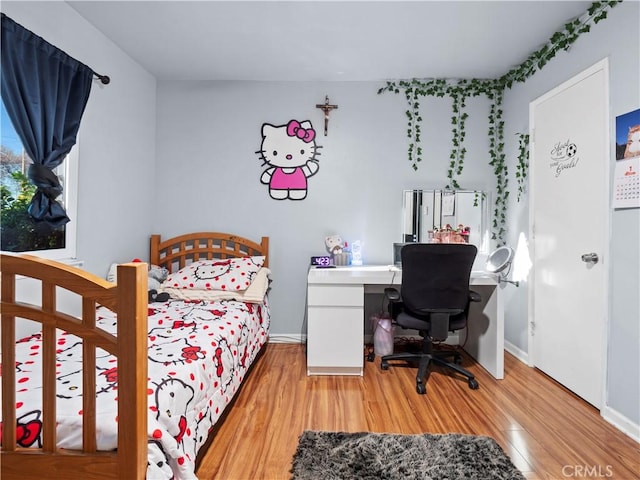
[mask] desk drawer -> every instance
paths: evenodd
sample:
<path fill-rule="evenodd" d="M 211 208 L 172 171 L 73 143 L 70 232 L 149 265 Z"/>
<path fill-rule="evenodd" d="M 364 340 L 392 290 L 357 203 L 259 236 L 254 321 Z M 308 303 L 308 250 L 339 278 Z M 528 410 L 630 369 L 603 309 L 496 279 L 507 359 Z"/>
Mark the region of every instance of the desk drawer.
<path fill-rule="evenodd" d="M 308 375 L 320 374 L 325 375 L 362 375 L 364 358 L 363 351 L 364 340 L 363 325 L 364 308 L 356 307 L 308 307 L 307 370 Z"/>
<path fill-rule="evenodd" d="M 308 299 L 307 297 L 308 306 L 363 306 L 364 300 L 364 290 L 363 285 L 308 285 Z"/>

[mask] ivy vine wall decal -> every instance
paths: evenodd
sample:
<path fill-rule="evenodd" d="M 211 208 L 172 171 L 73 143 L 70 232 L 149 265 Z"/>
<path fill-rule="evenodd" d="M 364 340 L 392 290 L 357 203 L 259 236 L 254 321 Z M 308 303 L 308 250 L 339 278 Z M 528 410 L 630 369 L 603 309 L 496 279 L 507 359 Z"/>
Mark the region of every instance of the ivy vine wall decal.
<path fill-rule="evenodd" d="M 556 32 L 542 47 L 531 54 L 523 63 L 496 79 L 451 79 L 447 78 L 388 81 L 378 92 L 404 93 L 409 106 L 406 112 L 407 119 L 408 157 L 414 170 L 418 170 L 418 165 L 422 160 L 420 99 L 425 96 L 440 97 L 449 96 L 452 101 L 452 146 L 447 177 L 449 181 L 447 188 L 460 189 L 458 179 L 463 170 L 466 151 L 464 146 L 465 134 L 465 125 L 468 115 L 465 111 L 465 99 L 483 94 L 491 101 L 488 119 L 489 152 L 489 163 L 496 178 L 496 194 L 492 225 L 492 238 L 497 241 L 498 246 L 505 244 L 507 203 L 509 198 L 508 173 L 504 151 L 504 123 L 502 119 L 502 106 L 504 91 L 511 88 L 514 83 L 523 82 L 545 66 L 560 51 L 566 51 L 584 33 L 589 32 L 592 24 L 596 24 L 607 17 L 607 11 L 623 0 L 594 1 L 583 15 L 566 23 L 561 31 Z M 524 180 L 527 176 L 529 135 L 520 134 L 519 161 L 516 176 L 518 183 L 518 201 L 524 192 Z"/>
<path fill-rule="evenodd" d="M 518 141 L 518 163 L 517 163 L 515 176 L 518 184 L 518 189 L 517 200 L 519 201 L 524 193 L 525 185 L 525 181 L 528 173 L 529 159 L 529 134 L 517 133 Z"/>

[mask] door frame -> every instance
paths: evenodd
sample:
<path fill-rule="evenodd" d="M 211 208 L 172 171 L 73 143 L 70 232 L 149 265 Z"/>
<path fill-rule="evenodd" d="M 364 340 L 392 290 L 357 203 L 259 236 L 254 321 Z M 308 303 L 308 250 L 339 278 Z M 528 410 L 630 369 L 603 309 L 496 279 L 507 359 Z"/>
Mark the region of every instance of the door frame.
<path fill-rule="evenodd" d="M 604 89 L 606 118 L 602 118 L 605 135 L 604 150 L 602 154 L 604 160 L 602 168 L 602 180 L 605 184 L 604 194 L 602 200 L 606 204 L 604 224 L 602 228 L 606 243 L 600 260 L 605 266 L 604 290 L 605 300 L 603 304 L 601 315 L 603 319 L 601 336 L 602 342 L 602 369 L 600 381 L 600 412 L 606 407 L 607 359 L 610 317 L 611 308 L 609 303 L 610 291 L 611 266 L 609 262 L 611 255 L 611 189 L 610 182 L 612 151 L 611 139 L 612 135 L 612 127 L 610 105 L 610 81 L 608 56 L 582 71 L 551 90 L 530 102 L 529 109 L 530 158 L 529 167 L 529 184 L 535 182 L 536 168 L 535 135 L 535 107 L 539 104 L 582 81 L 586 78 L 602 70 L 604 74 Z M 535 342 L 534 327 L 535 313 L 534 309 L 536 268 L 534 264 L 530 272 L 528 295 L 528 363 L 529 367 L 535 367 Z M 535 260 L 536 239 L 535 234 L 534 214 L 536 206 L 534 189 L 529 187 L 529 250 L 531 260 Z"/>

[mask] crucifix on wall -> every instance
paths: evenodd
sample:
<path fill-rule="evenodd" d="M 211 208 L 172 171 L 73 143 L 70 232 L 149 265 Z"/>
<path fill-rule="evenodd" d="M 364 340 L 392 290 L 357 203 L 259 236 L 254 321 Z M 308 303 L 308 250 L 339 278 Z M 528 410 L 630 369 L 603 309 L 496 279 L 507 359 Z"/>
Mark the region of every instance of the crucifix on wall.
<path fill-rule="evenodd" d="M 330 104 L 328 95 L 325 95 L 325 104 L 316 104 L 316 108 L 323 110 L 324 114 L 324 136 L 327 136 L 328 132 L 328 128 L 329 114 L 331 110 L 338 108 L 338 105 L 332 105 Z"/>

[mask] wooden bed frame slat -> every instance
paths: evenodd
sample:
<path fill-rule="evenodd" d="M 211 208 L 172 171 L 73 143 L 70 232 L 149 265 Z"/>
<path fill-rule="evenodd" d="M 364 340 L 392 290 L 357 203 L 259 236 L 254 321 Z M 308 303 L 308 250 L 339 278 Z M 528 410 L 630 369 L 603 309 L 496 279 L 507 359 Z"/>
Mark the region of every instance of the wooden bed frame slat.
<path fill-rule="evenodd" d="M 97 451 L 96 440 L 96 369 L 96 351 L 95 342 L 85 337 L 83 340 L 83 372 L 87 372 L 83 375 L 83 392 L 89 392 L 83 395 L 83 444 L 85 451 L 93 453 Z M 91 329 L 95 328 L 95 307 L 92 302 L 87 299 L 83 299 L 82 304 L 82 313 L 85 325 Z"/>
<path fill-rule="evenodd" d="M 48 323 L 42 326 L 43 335 L 42 340 L 43 345 L 42 352 L 42 360 L 43 364 L 42 371 L 43 395 L 42 416 L 42 432 L 43 450 L 46 452 L 54 452 L 56 448 L 56 371 L 55 367 L 56 363 L 55 353 L 56 333 L 55 324 Z"/>
<path fill-rule="evenodd" d="M 3 271 L 1 275 L 1 283 L 2 315 L 1 319 L 2 339 L 2 350 L 1 355 L 2 361 L 2 365 L 15 365 L 15 318 L 11 313 L 6 311 L 4 303 L 6 302 L 12 304 L 15 302 L 15 274 Z M 16 425 L 16 413 L 15 406 L 16 402 L 15 381 L 16 374 L 14 368 L 4 368 L 2 374 L 2 416 L 3 422 L 8 422 L 12 425 Z M 10 428 L 2 428 L 2 448 L 11 451 L 15 451 L 16 447 L 16 429 Z"/>
<path fill-rule="evenodd" d="M 56 309 L 56 298 L 55 285 L 46 281 L 42 281 L 41 289 L 42 291 L 42 309 L 46 316 L 46 320 L 42 326 L 43 335 L 42 340 L 43 345 L 42 352 L 43 361 L 42 374 L 43 385 L 42 430 L 43 450 L 46 452 L 54 452 L 56 448 L 56 366 L 56 360 L 55 356 L 56 344 L 56 326 L 55 321 L 51 321 L 51 315 L 55 313 Z"/>

